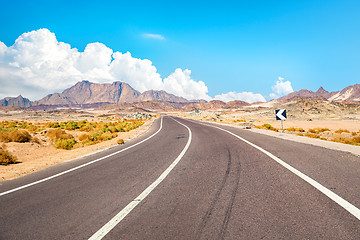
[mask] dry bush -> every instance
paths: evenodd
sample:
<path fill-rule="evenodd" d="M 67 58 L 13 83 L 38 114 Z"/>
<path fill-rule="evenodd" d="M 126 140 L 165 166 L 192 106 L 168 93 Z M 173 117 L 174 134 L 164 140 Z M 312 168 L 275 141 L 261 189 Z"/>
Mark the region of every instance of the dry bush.
<path fill-rule="evenodd" d="M 94 138 L 91 134 L 85 133 L 81 134 L 80 134 L 78 138 L 79 138 L 80 141 L 85 141 L 90 140 L 91 142 Z"/>
<path fill-rule="evenodd" d="M 59 138 L 59 140 L 58 138 L 55 144 L 55 148 L 59 149 L 63 149 L 68 150 L 72 149 L 76 143 L 75 139 L 74 138 L 68 139 L 63 139 Z"/>
<path fill-rule="evenodd" d="M 273 127 L 271 124 L 266 123 L 264 124 L 259 128 L 271 130 L 273 131 L 276 131 L 277 133 L 278 129 Z"/>
<path fill-rule="evenodd" d="M 10 140 L 9 133 L 4 131 L 0 131 L 0 142 L 4 142 L 5 143 L 10 142 Z"/>
<path fill-rule="evenodd" d="M 30 142 L 31 138 L 32 138 L 30 134 L 25 130 L 14 130 L 9 133 L 9 137 L 12 142 L 18 142 L 22 143 L 26 142 Z"/>
<path fill-rule="evenodd" d="M 293 132 L 304 132 L 306 131 L 302 128 L 299 128 L 292 127 L 285 129 L 286 131 Z"/>
<path fill-rule="evenodd" d="M 356 132 L 352 132 L 351 134 L 352 136 L 356 136 L 358 134 Z"/>
<path fill-rule="evenodd" d="M 349 133 L 349 130 L 343 129 L 339 129 L 334 132 L 340 134 L 346 132 L 344 133 Z"/>
<path fill-rule="evenodd" d="M 326 131 L 330 131 L 330 129 L 326 128 L 312 128 L 314 129 L 309 129 L 308 131 L 309 133 L 313 133 L 318 134 Z"/>
<path fill-rule="evenodd" d="M 5 146 L 4 144 L 1 148 L 0 146 L 0 165 L 4 165 L 16 163 L 17 159 L 16 157 L 11 154 L 11 153 L 6 150 Z"/>
<path fill-rule="evenodd" d="M 311 138 L 320 138 L 320 135 L 312 133 L 305 133 L 305 136 Z"/>
<path fill-rule="evenodd" d="M 124 144 L 124 140 L 122 139 L 118 139 L 117 142 L 117 144 Z"/>
<path fill-rule="evenodd" d="M 351 141 L 351 144 L 358 145 L 360 145 L 360 138 L 358 135 L 357 137 L 353 137 Z"/>
<path fill-rule="evenodd" d="M 50 138 L 50 139 L 52 142 L 56 142 L 59 139 L 74 139 L 74 135 L 73 137 L 72 135 L 67 133 L 63 130 L 59 129 L 51 129 L 49 130 L 48 131 L 46 135 Z"/>
<path fill-rule="evenodd" d="M 336 142 L 350 144 L 351 140 L 350 142 L 349 138 L 346 138 L 342 136 L 338 135 L 336 136 L 335 137 L 331 139 L 331 141 Z"/>
<path fill-rule="evenodd" d="M 26 128 L 27 130 L 33 133 L 35 133 L 39 130 L 37 126 L 31 125 L 27 125 Z"/>

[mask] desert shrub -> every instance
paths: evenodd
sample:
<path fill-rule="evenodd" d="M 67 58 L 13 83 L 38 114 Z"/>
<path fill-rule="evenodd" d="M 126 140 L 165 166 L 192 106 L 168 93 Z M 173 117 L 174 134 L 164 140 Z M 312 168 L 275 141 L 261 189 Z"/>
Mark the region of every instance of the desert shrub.
<path fill-rule="evenodd" d="M 92 135 L 87 133 L 83 133 L 85 134 L 80 134 L 78 138 L 79 138 L 80 142 L 81 141 L 93 140 L 94 139 Z"/>
<path fill-rule="evenodd" d="M 304 136 L 304 134 L 300 133 L 296 134 L 296 135 L 300 136 Z"/>
<path fill-rule="evenodd" d="M 13 156 L 10 152 L 9 153 L 6 149 L 4 145 L 1 147 L 0 148 L 0 164 L 3 165 L 11 164 L 16 163 L 17 160 L 15 156 Z"/>
<path fill-rule="evenodd" d="M 315 133 L 305 133 L 305 136 L 311 138 L 320 138 L 320 135 L 319 135 Z"/>
<path fill-rule="evenodd" d="M 335 136 L 335 137 L 330 140 L 332 141 L 342 143 L 350 144 L 351 141 L 349 139 L 339 135 Z"/>
<path fill-rule="evenodd" d="M 339 129 L 334 132 L 340 134 L 346 132 L 344 133 L 349 133 L 349 130 L 343 129 Z"/>
<path fill-rule="evenodd" d="M 64 139 L 58 138 L 60 139 L 57 139 L 55 144 L 55 148 L 59 149 L 63 149 L 68 150 L 72 149 L 73 147 L 76 143 L 76 142 L 74 138 L 68 139 Z"/>
<path fill-rule="evenodd" d="M 278 129 L 273 127 L 271 124 L 266 123 L 264 124 L 259 128 L 261 128 L 266 129 L 274 131 L 278 131 Z"/>
<path fill-rule="evenodd" d="M 118 128 L 117 130 L 114 126 L 109 126 L 109 130 L 113 133 L 118 132 Z"/>
<path fill-rule="evenodd" d="M 105 133 L 106 132 L 113 132 L 108 128 L 102 128 L 101 131 Z"/>
<path fill-rule="evenodd" d="M 302 128 L 299 128 L 291 127 L 286 129 L 284 129 L 290 132 L 304 132 L 306 131 Z"/>
<path fill-rule="evenodd" d="M 351 134 L 352 136 L 356 136 L 358 134 L 356 132 L 352 132 Z"/>
<path fill-rule="evenodd" d="M 312 128 L 314 129 L 309 129 L 308 131 L 309 133 L 313 133 L 318 134 L 326 131 L 330 131 L 330 129 L 326 128 Z"/>
<path fill-rule="evenodd" d="M 30 134 L 25 130 L 15 130 L 9 133 L 9 135 L 10 141 L 15 142 L 21 142 L 19 143 L 29 142 L 31 139 L 32 138 Z"/>
<path fill-rule="evenodd" d="M 54 122 L 49 122 L 51 123 L 47 123 L 46 126 L 48 128 L 59 128 L 60 126 L 61 125 L 57 122 L 52 123 Z"/>
<path fill-rule="evenodd" d="M 124 140 L 122 139 L 118 139 L 117 142 L 117 144 L 124 144 Z"/>
<path fill-rule="evenodd" d="M 38 131 L 38 127 L 34 125 L 27 125 L 26 127 L 27 131 L 28 129 L 29 131 L 34 133 Z"/>
<path fill-rule="evenodd" d="M 80 128 L 78 125 L 78 123 L 73 121 L 68 121 L 70 122 L 63 122 L 65 123 L 61 126 L 63 126 L 65 130 L 75 130 Z"/>
<path fill-rule="evenodd" d="M 84 125 L 82 125 L 79 129 L 79 131 L 89 132 L 93 130 L 94 128 L 94 126 L 92 124 L 88 123 Z"/>
<path fill-rule="evenodd" d="M 353 137 L 351 142 L 357 145 L 360 144 L 360 138 L 358 135 L 357 137 Z"/>
<path fill-rule="evenodd" d="M 233 122 L 246 122 L 246 120 L 242 119 L 237 119 L 233 120 Z"/>
<path fill-rule="evenodd" d="M 74 139 L 74 137 L 70 134 L 66 133 L 64 130 L 58 129 L 52 129 L 48 130 L 48 131 L 46 135 L 50 138 L 50 139 L 52 142 L 56 142 L 59 139 Z"/>
<path fill-rule="evenodd" d="M 10 140 L 9 133 L 5 131 L 0 131 L 0 142 L 4 142 L 5 143 L 10 142 Z"/>
<path fill-rule="evenodd" d="M 12 122 L 8 123 L 9 124 L 5 127 L 9 129 L 17 127 L 15 126 L 17 125 L 13 122 Z"/>

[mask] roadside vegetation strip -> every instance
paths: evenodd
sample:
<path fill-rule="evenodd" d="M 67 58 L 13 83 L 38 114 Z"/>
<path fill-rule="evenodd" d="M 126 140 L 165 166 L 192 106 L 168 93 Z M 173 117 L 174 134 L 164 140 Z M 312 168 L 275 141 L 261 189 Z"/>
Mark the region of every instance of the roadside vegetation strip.
<path fill-rule="evenodd" d="M 25 188 L 44 182 L 63 175 L 76 170 L 92 164 L 100 161 L 125 151 L 134 147 L 150 139 L 160 132 L 162 128 L 163 123 L 163 119 L 161 116 L 161 119 L 160 128 L 153 134 L 147 138 L 141 141 L 123 149 L 105 156 L 86 163 L 78 166 L 59 173 L 43 179 L 24 185 L 7 191 L 0 193 L 0 197 Z"/>
<path fill-rule="evenodd" d="M 189 135 L 188 140 L 185 146 L 181 152 L 178 156 L 166 170 L 148 187 L 138 196 L 116 215 L 107 223 L 93 235 L 88 240 L 96 240 L 101 239 L 107 235 L 110 231 L 126 217 L 133 209 L 153 191 L 167 176 L 183 157 L 188 149 L 191 143 L 192 137 L 192 133 L 189 127 L 173 118 L 172 119 L 187 128 Z"/>
<path fill-rule="evenodd" d="M 323 186 L 319 183 L 301 172 L 290 165 L 286 163 L 279 158 L 275 156 L 269 152 L 258 146 L 239 136 L 229 131 L 213 125 L 196 122 L 197 123 L 208 126 L 213 127 L 228 133 L 241 140 L 253 147 L 257 149 L 265 154 L 290 171 L 311 185 L 328 197 L 346 210 L 359 220 L 360 220 L 360 209 L 350 203 L 335 193 Z"/>

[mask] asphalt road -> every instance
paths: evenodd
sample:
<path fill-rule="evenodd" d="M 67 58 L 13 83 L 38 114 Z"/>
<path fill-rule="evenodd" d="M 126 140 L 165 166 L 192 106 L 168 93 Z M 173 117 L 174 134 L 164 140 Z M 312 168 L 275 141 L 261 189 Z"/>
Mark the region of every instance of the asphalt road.
<path fill-rule="evenodd" d="M 314 187 L 267 155 L 238 138 L 222 130 L 192 121 L 164 116 L 161 130 L 156 134 L 162 122 L 158 119 L 149 132 L 137 139 L 120 146 L 74 161 L 63 164 L 16 180 L 5 182 L 0 185 L 0 193 L 29 184 L 101 158 L 101 160 L 43 182 L 0 196 L 0 239 L 89 239 L 130 203 L 136 201 L 138 205 L 134 208 L 105 235 L 104 239 L 360 239 L 360 221 L 341 206 Z M 360 158 L 352 154 L 280 139 L 231 127 L 220 126 L 264 149 L 347 201 L 356 208 L 360 208 Z M 137 197 L 155 181 L 170 166 L 174 167 L 162 182 L 157 185 L 144 199 L 138 202 Z M 151 138 L 131 148 L 106 158 L 103 157 L 140 142 L 151 136 Z M 180 160 L 175 166 L 174 159 Z M 187 126 L 190 130 L 178 122 Z"/>

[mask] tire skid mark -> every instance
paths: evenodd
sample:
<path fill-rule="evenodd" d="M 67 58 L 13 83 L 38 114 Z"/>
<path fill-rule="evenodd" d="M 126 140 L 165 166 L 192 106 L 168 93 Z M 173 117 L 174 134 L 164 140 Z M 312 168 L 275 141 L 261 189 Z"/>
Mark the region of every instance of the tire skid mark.
<path fill-rule="evenodd" d="M 224 239 L 226 232 L 230 219 L 232 210 L 235 200 L 238 190 L 240 180 L 241 172 L 241 165 L 240 160 L 239 163 L 237 165 L 236 180 L 235 185 L 233 189 L 229 203 L 227 207 L 226 213 L 224 218 L 222 226 L 221 225 L 221 230 L 219 234 L 218 239 Z"/>
<path fill-rule="evenodd" d="M 228 155 L 228 159 L 227 168 L 222 181 L 208 209 L 205 214 L 202 218 L 202 222 L 201 222 L 199 227 L 198 228 L 195 239 L 200 239 L 201 235 L 202 235 L 203 231 L 207 224 L 211 216 L 216 204 L 217 203 L 224 188 L 230 173 L 231 167 L 231 155 L 228 146 L 225 147 L 227 147 Z"/>

